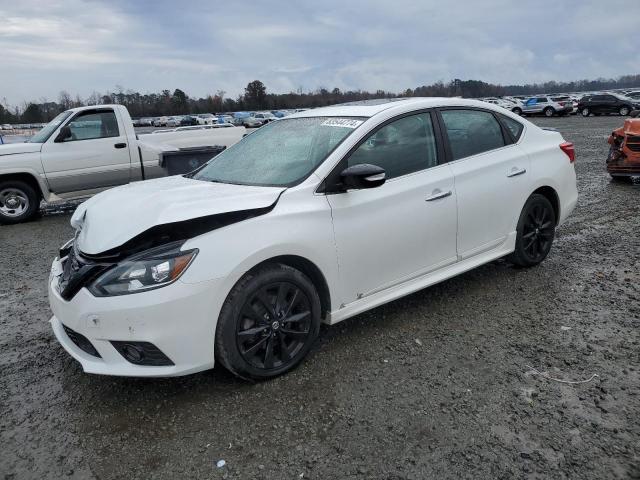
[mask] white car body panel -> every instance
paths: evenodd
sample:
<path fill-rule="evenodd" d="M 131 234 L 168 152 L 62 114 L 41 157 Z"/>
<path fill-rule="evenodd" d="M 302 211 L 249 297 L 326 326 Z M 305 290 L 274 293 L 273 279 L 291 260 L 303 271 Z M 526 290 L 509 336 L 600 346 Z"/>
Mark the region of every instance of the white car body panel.
<path fill-rule="evenodd" d="M 72 218 L 72 225 L 83 227 L 78 237 L 79 247 L 85 254 L 96 254 L 115 248 L 144 231 L 154 226 L 217 214 L 243 210 L 268 207 L 275 203 L 283 188 L 241 186 L 199 181 L 181 176 L 173 176 L 164 178 L 126 185 L 112 189 L 90 199 L 79 206 Z M 113 229 L 112 225 L 122 223 L 122 218 L 127 218 L 128 228 Z"/>
<path fill-rule="evenodd" d="M 247 132 L 245 127 L 228 127 L 226 128 L 214 128 L 170 131 L 145 134 L 141 134 L 138 136 L 140 144 L 162 147 L 162 151 L 167 151 L 176 150 L 180 148 L 194 146 L 214 146 L 218 145 L 229 147 L 239 141 Z"/>
<path fill-rule="evenodd" d="M 453 99 L 417 99 L 377 105 L 328 107 L 297 113 L 287 118 L 323 116 L 363 117 L 363 123 L 334 150 L 303 182 L 290 188 L 223 185 L 177 177 L 131 185 L 100 194 L 81 206 L 71 220 L 76 227 L 83 225 L 76 243 L 82 252 L 96 254 L 118 246 L 152 226 L 224 212 L 274 206 L 269 212 L 187 239 L 182 250 L 198 249 L 197 257 L 176 283 L 156 290 L 117 297 L 94 298 L 85 287 L 68 302 L 55 291 L 61 262 L 55 260 L 49 285 L 55 335 L 87 372 L 141 376 L 182 375 L 214 366 L 213 340 L 218 316 L 229 292 L 248 270 L 277 257 L 299 257 L 312 263 L 321 273 L 328 287 L 329 301 L 323 321 L 330 325 L 513 252 L 516 239 L 516 225 L 525 200 L 539 187 L 555 189 L 560 213 L 558 223 L 562 223 L 575 207 L 577 196 L 574 167 L 559 146 L 564 141 L 558 132 L 545 131 L 505 109 L 482 102 Z M 336 164 L 377 126 L 399 115 L 422 109 L 448 106 L 470 106 L 498 112 L 525 125 L 520 140 L 515 144 L 389 180 L 380 187 L 325 195 L 317 190 Z M 142 367 L 126 363 L 107 342 L 120 339 L 151 341 L 175 361 L 175 367 Z M 60 322 L 88 337 L 104 355 L 102 360 L 85 355 L 66 337 Z M 426 201 L 432 194 L 450 190 L 452 194 L 431 202 Z M 101 331 L 92 330 L 92 315 L 100 318 Z"/>
<path fill-rule="evenodd" d="M 456 261 L 455 242 L 449 241 L 456 236 L 456 200 L 452 170 L 448 163 L 433 168 L 389 180 L 380 187 L 327 196 L 331 208 L 338 261 L 341 269 L 340 287 L 343 303 L 347 304 L 400 283 L 421 272 L 443 267 Z M 440 193 L 452 192 L 449 196 L 426 202 L 428 196 Z"/>
<path fill-rule="evenodd" d="M 458 225 L 457 246 L 460 260 L 496 247 L 504 242 L 509 234 L 515 230 L 521 209 L 530 193 L 526 187 L 530 168 L 528 155 L 516 144 L 458 160 L 450 163 L 456 183 Z"/>

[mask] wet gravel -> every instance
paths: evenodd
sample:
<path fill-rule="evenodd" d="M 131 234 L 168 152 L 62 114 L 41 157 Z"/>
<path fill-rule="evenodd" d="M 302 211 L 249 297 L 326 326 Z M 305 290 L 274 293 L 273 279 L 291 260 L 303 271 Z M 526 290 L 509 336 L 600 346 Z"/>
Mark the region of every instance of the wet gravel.
<path fill-rule="evenodd" d="M 30 224 L 0 227 L 2 281 L 0 285 L 0 473 L 3 478 L 141 478 L 388 479 L 459 478 L 640 478 L 640 273 L 640 185 L 612 183 L 604 170 L 608 133 L 622 122 L 619 117 L 579 118 L 536 119 L 537 123 L 555 127 L 576 144 L 580 201 L 574 214 L 560 230 L 550 257 L 536 269 L 518 270 L 500 260 L 322 331 L 310 357 L 294 372 L 269 382 L 254 385 L 241 382 L 220 369 L 183 378 L 157 380 L 111 378 L 84 374 L 77 363 L 56 343 L 47 322 L 50 315 L 45 285 L 51 260 L 58 246 L 71 236 L 69 213 L 50 210 Z M 575 385 L 557 383 L 531 373 L 529 365 L 560 379 L 585 380 L 597 374 L 591 382 Z M 215 463 L 222 459 L 227 463 L 219 469 Z"/>

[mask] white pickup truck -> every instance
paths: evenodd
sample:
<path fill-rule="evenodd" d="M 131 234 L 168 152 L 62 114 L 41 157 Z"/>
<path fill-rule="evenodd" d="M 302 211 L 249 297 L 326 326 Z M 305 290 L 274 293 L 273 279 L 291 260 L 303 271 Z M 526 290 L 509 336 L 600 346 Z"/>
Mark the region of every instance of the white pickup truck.
<path fill-rule="evenodd" d="M 126 107 L 119 105 L 98 105 L 71 109 L 61 113 L 26 142 L 0 145 L 0 224 L 24 222 L 34 216 L 38 211 L 41 200 L 48 202 L 85 197 L 114 186 L 176 173 L 176 161 L 184 164 L 184 172 L 192 170 L 219 151 L 236 143 L 247 133 L 244 127 L 235 127 L 229 124 L 137 135 Z M 174 168 L 168 168 L 168 161 L 173 162 Z"/>

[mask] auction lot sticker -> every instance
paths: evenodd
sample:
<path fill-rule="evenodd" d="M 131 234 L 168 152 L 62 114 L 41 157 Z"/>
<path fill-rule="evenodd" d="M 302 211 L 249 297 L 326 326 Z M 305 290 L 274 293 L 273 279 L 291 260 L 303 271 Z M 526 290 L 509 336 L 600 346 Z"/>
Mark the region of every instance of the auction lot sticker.
<path fill-rule="evenodd" d="M 364 121 L 360 120 L 345 118 L 331 118 L 326 120 L 322 124 L 323 126 L 327 126 L 342 127 L 354 129 L 361 125 Z"/>

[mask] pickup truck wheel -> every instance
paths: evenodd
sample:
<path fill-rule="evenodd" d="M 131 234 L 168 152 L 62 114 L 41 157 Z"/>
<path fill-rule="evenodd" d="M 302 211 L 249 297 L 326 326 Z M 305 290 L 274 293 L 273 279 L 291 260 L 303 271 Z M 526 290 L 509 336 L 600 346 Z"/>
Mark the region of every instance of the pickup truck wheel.
<path fill-rule="evenodd" d="M 224 304 L 219 317 L 215 338 L 215 358 L 228 370 L 242 378 L 254 380 L 262 380 L 275 377 L 297 366 L 308 353 L 319 333 L 321 309 L 319 297 L 313 283 L 300 271 L 282 264 L 271 264 L 247 274 L 233 287 Z"/>
<path fill-rule="evenodd" d="M 619 114 L 622 116 L 626 116 L 629 115 L 630 111 L 630 108 L 626 106 L 622 106 L 619 110 Z"/>
<path fill-rule="evenodd" d="M 555 110 L 551 107 L 546 107 L 543 112 L 546 117 L 551 117 L 555 114 Z"/>
<path fill-rule="evenodd" d="M 27 183 L 17 180 L 10 180 L 8 181 L 0 182 L 0 223 L 9 224 L 14 224 L 24 222 L 36 215 L 39 205 L 38 196 L 35 190 Z"/>

